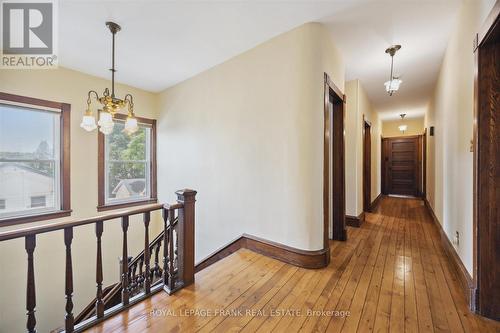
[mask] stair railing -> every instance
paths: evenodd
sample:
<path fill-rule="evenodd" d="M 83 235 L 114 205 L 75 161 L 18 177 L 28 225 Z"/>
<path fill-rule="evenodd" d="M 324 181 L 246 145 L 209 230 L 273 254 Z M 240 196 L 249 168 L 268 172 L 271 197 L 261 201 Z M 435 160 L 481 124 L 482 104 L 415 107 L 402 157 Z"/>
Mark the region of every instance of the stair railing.
<path fill-rule="evenodd" d="M 27 277 L 26 300 L 27 320 L 26 327 L 28 333 L 36 333 L 36 295 L 34 265 L 34 256 L 37 235 L 63 230 L 66 253 L 65 286 L 65 332 L 80 332 L 149 297 L 154 293 L 163 290 L 170 294 L 194 282 L 194 238 L 195 216 L 195 201 L 196 191 L 185 189 L 176 192 L 177 202 L 173 204 L 154 204 L 84 219 L 49 224 L 4 232 L 0 232 L 0 242 L 20 238 L 25 238 L 25 249 L 27 253 Z M 143 256 L 144 272 L 161 272 L 161 283 L 151 284 L 152 279 L 150 274 L 144 274 L 140 282 L 143 287 L 140 292 L 136 292 L 137 276 L 135 269 L 139 266 L 134 264 L 130 272 L 128 260 L 122 260 L 121 279 L 121 303 L 105 311 L 103 297 L 103 269 L 101 237 L 104 231 L 104 223 L 117 219 L 121 219 L 122 234 L 122 258 L 129 258 L 127 235 L 130 216 L 143 214 L 144 231 L 144 249 Z M 73 311 L 73 260 L 71 250 L 74 228 L 91 224 L 95 224 L 96 244 L 96 292 L 95 315 L 75 325 Z M 151 253 L 149 237 L 149 226 L 151 218 L 151 211 L 162 210 L 163 222 L 163 259 L 161 264 L 158 257 L 159 246 L 155 247 L 155 254 Z M 155 255 L 155 262 L 154 267 L 150 267 L 151 255 Z"/>

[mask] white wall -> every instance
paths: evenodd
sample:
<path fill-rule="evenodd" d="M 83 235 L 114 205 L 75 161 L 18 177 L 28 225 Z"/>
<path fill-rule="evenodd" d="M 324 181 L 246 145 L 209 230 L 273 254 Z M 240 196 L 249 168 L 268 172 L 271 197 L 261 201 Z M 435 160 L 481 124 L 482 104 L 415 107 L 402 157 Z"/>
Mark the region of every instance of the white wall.
<path fill-rule="evenodd" d="M 97 215 L 97 132 L 88 133 L 79 127 L 86 104 L 87 92 L 91 89 L 101 92 L 110 85 L 109 81 L 74 71 L 61 68 L 57 70 L 0 70 L 0 91 L 9 93 L 67 103 L 71 104 L 71 206 L 73 210 L 72 217 L 61 219 L 67 220 L 79 217 L 88 217 Z M 35 252 L 35 270 L 37 298 L 36 315 L 38 332 L 48 332 L 64 323 L 64 287 L 65 257 L 63 231 L 45 234 L 38 237 Z M 23 239 L 9 241 L 0 242 L 0 261 L 1 265 L 0 284 L 2 286 L 0 308 L 0 332 L 5 333 L 25 331 L 26 319 L 26 255 Z M 75 315 L 95 297 L 95 268 L 96 246 L 94 226 L 85 226 L 74 229 L 73 254 Z M 103 237 L 103 253 L 104 287 L 119 281 L 119 270 L 118 259 L 121 255 L 121 246 L 122 242 L 120 220 L 105 222 Z M 135 111 L 138 116 L 156 118 L 156 95 L 124 85 L 117 85 L 117 96 L 123 96 L 127 93 L 133 94 L 135 103 Z M 129 251 L 131 255 L 139 253 L 143 246 L 143 226 L 140 216 L 131 219 L 129 231 Z M 151 239 L 160 229 L 159 215 L 154 213 L 151 225 Z M 48 223 L 54 221 L 44 221 L 21 226 L 1 227 L 0 231 Z"/>
<path fill-rule="evenodd" d="M 382 122 L 382 133 L 383 137 L 390 137 L 407 136 L 420 135 L 424 133 L 425 126 L 424 125 L 424 116 L 416 118 L 405 118 L 402 122 L 399 118 L 399 120 L 387 120 Z M 399 130 L 399 126 L 403 124 L 408 126 L 404 134 Z"/>
<path fill-rule="evenodd" d="M 473 201 L 472 190 L 473 154 L 470 150 L 470 142 L 472 138 L 473 118 L 473 102 L 474 56 L 472 50 L 472 42 L 476 33 L 494 4 L 495 0 L 466 0 L 463 4 L 459 12 L 454 30 L 447 47 L 432 100 L 425 118 L 426 127 L 435 126 L 435 136 L 428 137 L 427 192 L 427 198 L 449 239 L 453 240 L 457 230 L 460 234 L 460 243 L 456 248 L 457 252 L 468 271 L 472 274 L 473 262 L 473 235 L 472 212 Z"/>
<path fill-rule="evenodd" d="M 159 175 L 160 200 L 171 198 L 172 190 L 185 186 L 198 190 L 196 237 L 196 262 L 242 234 L 247 233 L 298 248 L 312 250 L 322 248 L 322 234 L 323 98 L 323 72 L 327 72 L 338 87 L 343 90 L 344 70 L 341 59 L 324 27 L 312 22 L 281 35 L 161 93 L 159 124 L 159 169 L 169 171 Z"/>
<path fill-rule="evenodd" d="M 372 107 L 366 93 L 359 80 L 346 81 L 346 92 L 347 100 L 346 104 L 345 125 L 346 174 L 346 214 L 352 216 L 359 216 L 363 211 L 363 162 L 364 128 L 363 117 L 371 123 L 371 199 L 373 201 L 381 192 L 381 164 L 380 160 L 381 156 L 381 122 L 376 111 Z"/>

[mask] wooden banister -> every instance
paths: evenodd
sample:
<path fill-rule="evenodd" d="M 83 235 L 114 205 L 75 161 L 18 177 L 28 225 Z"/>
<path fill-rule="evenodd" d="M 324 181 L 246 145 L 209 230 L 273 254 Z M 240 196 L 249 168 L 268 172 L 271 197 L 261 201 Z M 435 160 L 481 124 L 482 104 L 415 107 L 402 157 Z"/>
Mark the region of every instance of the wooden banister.
<path fill-rule="evenodd" d="M 178 201 L 173 204 L 153 204 L 131 209 L 122 210 L 93 217 L 53 223 L 4 232 L 0 232 L 0 242 L 25 237 L 25 248 L 27 255 L 27 277 L 26 300 L 27 320 L 26 327 L 28 332 L 36 332 L 36 319 L 35 315 L 36 299 L 34 264 L 34 253 L 36 245 L 36 236 L 45 233 L 64 230 L 65 260 L 65 283 L 64 292 L 66 300 L 64 321 L 65 325 L 59 331 L 72 332 L 80 332 L 140 301 L 163 289 L 170 294 L 181 288 L 194 282 L 194 207 L 196 191 L 190 190 L 176 191 Z M 89 309 L 94 307 L 93 316 L 79 314 L 78 318 L 84 318 L 82 322 L 76 321 L 73 312 L 73 279 L 74 273 L 71 247 L 76 226 L 95 224 L 96 248 L 96 297 Z M 120 281 L 112 290 L 121 290 L 121 303 L 106 310 L 102 284 L 103 278 L 102 238 L 105 222 L 121 218 L 122 240 L 122 257 Z M 144 250 L 129 263 L 128 248 L 128 231 L 131 215 L 143 214 L 144 232 Z M 149 244 L 149 226 L 151 219 L 150 212 L 162 209 L 165 229 Z M 159 254 L 163 246 L 163 265 L 160 267 Z M 154 253 L 154 267 L 151 266 L 152 253 Z"/>
<path fill-rule="evenodd" d="M 165 205 L 161 204 L 150 204 L 152 205 L 147 205 L 136 208 L 124 210 L 120 210 L 116 212 L 100 215 L 93 217 L 60 222 L 13 230 L 4 232 L 0 232 L 0 241 L 2 241 L 50 232 L 63 229 L 69 227 L 74 227 L 91 224 L 101 221 L 107 221 L 120 218 L 127 216 L 136 215 L 161 209 Z"/>

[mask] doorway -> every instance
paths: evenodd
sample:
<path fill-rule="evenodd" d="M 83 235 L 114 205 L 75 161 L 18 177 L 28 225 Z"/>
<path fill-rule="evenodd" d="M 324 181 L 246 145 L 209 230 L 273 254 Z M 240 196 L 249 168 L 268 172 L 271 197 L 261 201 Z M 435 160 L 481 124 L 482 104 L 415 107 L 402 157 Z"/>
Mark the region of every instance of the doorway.
<path fill-rule="evenodd" d="M 364 119 L 364 114 L 363 116 L 363 130 L 364 134 L 363 145 L 363 212 L 371 212 L 371 123 Z"/>
<path fill-rule="evenodd" d="M 422 171 L 422 159 L 421 155 L 422 149 L 422 136 L 416 136 L 382 138 L 382 193 L 386 195 L 398 195 L 418 197 L 421 195 Z"/>
<path fill-rule="evenodd" d="M 340 90 L 331 80 L 329 76 L 325 72 L 324 77 L 324 154 L 323 177 L 323 188 L 324 248 L 329 249 L 329 239 L 346 241 L 347 235 L 345 221 L 345 162 L 344 139 L 344 111 L 345 97 Z"/>
<path fill-rule="evenodd" d="M 476 78 L 474 93 L 475 104 L 474 117 L 474 190 L 473 194 L 474 202 L 473 224 L 474 228 L 474 270 L 473 283 L 475 290 L 472 294 L 470 306 L 482 315 L 493 319 L 500 320 L 500 266 L 497 261 L 500 256 L 500 211 L 498 207 L 500 200 L 500 89 L 499 83 L 500 77 L 500 1 L 497 1 L 484 26 L 475 40 Z"/>

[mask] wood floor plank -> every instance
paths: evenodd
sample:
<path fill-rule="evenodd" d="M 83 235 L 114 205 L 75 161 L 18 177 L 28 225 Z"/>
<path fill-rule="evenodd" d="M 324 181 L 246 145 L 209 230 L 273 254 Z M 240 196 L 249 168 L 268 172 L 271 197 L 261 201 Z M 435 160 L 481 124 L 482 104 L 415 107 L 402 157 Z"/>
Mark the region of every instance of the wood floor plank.
<path fill-rule="evenodd" d="M 329 314 L 325 311 L 331 310 L 330 308 L 326 308 L 328 302 L 331 298 L 334 291 L 341 277 L 345 271 L 351 260 L 356 248 L 359 246 L 360 242 L 363 238 L 360 236 L 356 237 L 356 235 L 361 233 L 359 229 L 349 228 L 349 235 L 357 238 L 341 249 L 348 249 L 344 255 L 339 255 L 336 260 L 332 260 L 331 266 L 334 268 L 329 280 L 322 291 L 321 294 L 316 302 L 311 308 L 314 314 L 307 317 L 303 324 L 298 329 L 305 332 L 312 332 L 320 318 L 325 317 Z M 341 252 L 339 250 L 336 255 Z"/>
<path fill-rule="evenodd" d="M 411 254 L 413 262 L 413 274 L 415 285 L 416 302 L 418 322 L 418 328 L 419 332 L 434 332 L 431 313 L 430 309 L 430 305 L 427 293 L 427 287 L 425 279 L 420 251 L 420 247 L 418 241 L 417 226 L 418 222 L 418 215 L 415 215 L 416 221 L 412 223 L 410 229 Z"/>
<path fill-rule="evenodd" d="M 376 240 L 377 247 L 372 250 L 369 258 L 363 270 L 360 281 L 358 285 L 349 309 L 350 313 L 350 316 L 343 318 L 344 323 L 340 330 L 343 332 L 356 332 L 358 327 L 365 304 L 370 285 L 376 268 L 377 262 L 379 262 L 380 276 L 382 271 L 382 262 L 384 262 L 388 244 L 387 242 L 390 236 L 389 218 L 378 216 L 373 219 L 378 223 L 381 223 L 381 228 Z"/>
<path fill-rule="evenodd" d="M 388 221 L 387 231 L 384 235 L 382 242 L 383 249 L 377 259 L 371 281 L 369 286 L 368 291 L 357 329 L 360 332 L 371 332 L 374 330 L 374 326 L 378 303 L 381 291 L 384 269 L 393 238 L 394 234 L 394 221 L 393 217 L 385 216 Z"/>
<path fill-rule="evenodd" d="M 351 311 L 352 302 L 355 298 L 357 301 L 360 297 L 364 297 L 371 275 L 376 257 L 378 253 L 383 234 L 385 230 L 385 219 L 382 223 L 378 220 L 373 223 L 375 227 L 373 233 L 366 244 L 363 254 L 360 258 L 355 267 L 349 281 L 340 298 L 338 305 L 336 306 L 336 310 L 341 311 Z M 333 316 L 331 319 L 327 327 L 327 332 L 339 332 L 341 331 L 347 317 L 345 316 Z M 361 311 L 362 307 L 358 310 Z"/>
<path fill-rule="evenodd" d="M 426 220 L 422 223 L 424 231 L 426 243 L 429 248 L 429 254 L 432 264 L 434 268 L 436 278 L 439 288 L 439 294 L 442 300 L 444 306 L 449 328 L 453 332 L 464 332 L 463 327 L 459 317 L 454 303 L 449 289 L 448 289 L 445 277 L 434 247 L 433 242 L 429 237 L 431 237 L 429 229 L 435 227 L 430 221 Z"/>
<path fill-rule="evenodd" d="M 404 227 L 404 322 L 405 332 L 410 333 L 414 333 L 418 332 L 418 323 L 417 312 L 416 297 L 413 268 L 414 263 L 411 251 L 411 235 L 410 231 L 411 227 L 416 221 L 412 218 L 405 220 Z M 404 216 L 413 217 L 415 215 L 410 213 L 410 209 L 413 213 L 414 209 L 412 204 L 404 215 Z"/>
<path fill-rule="evenodd" d="M 354 253 L 344 271 L 330 296 L 326 305 L 325 304 L 325 309 L 331 311 L 335 311 L 340 298 L 343 293 L 345 288 L 349 282 L 354 269 L 358 261 L 363 259 L 363 256 L 366 256 L 366 244 L 369 243 L 369 239 L 374 229 L 378 229 L 376 225 L 372 224 L 364 224 L 363 237 L 358 245 L 354 250 Z M 325 332 L 332 317 L 327 316 L 323 316 L 318 318 L 312 330 L 314 332 Z"/>
<path fill-rule="evenodd" d="M 331 263 L 328 268 L 313 270 L 300 268 L 242 249 L 196 274 L 196 283 L 170 296 L 161 292 L 87 331 L 90 332 L 268 332 L 397 332 L 492 332 L 500 333 L 500 324 L 473 314 L 469 311 L 453 265 L 441 244 L 439 231 L 420 200 L 383 197 L 375 212 L 366 214 L 366 222 L 359 228 L 348 228 L 348 241 L 331 241 Z M 223 312 L 216 315 L 181 315 L 179 313 L 197 309 Z M 352 313 L 347 317 L 335 317 L 333 312 L 347 309 Z M 158 311 L 173 311 L 171 315 L 152 315 L 154 308 Z M 308 309 L 317 311 L 320 315 L 306 315 Z M 300 311 L 286 314 L 285 310 Z"/>
<path fill-rule="evenodd" d="M 374 327 L 374 332 L 388 332 L 390 323 L 394 274 L 394 267 L 396 260 L 396 248 L 399 228 L 398 219 L 394 217 L 402 213 L 399 206 L 394 206 L 392 211 L 387 212 L 391 217 L 391 221 L 393 230 L 391 237 L 384 269 L 380 293 L 376 313 Z M 381 212 L 384 208 L 383 203 L 380 208 Z"/>
<path fill-rule="evenodd" d="M 292 306 L 296 299 L 302 295 L 307 292 L 309 284 L 315 285 L 312 280 L 316 279 L 314 272 L 310 270 L 306 271 L 304 275 L 298 283 L 291 289 L 289 294 L 284 298 L 282 302 L 277 305 L 275 309 L 271 308 L 270 311 L 273 312 L 269 315 L 255 332 L 259 332 L 264 333 L 271 332 L 276 326 L 279 322 L 282 317 L 286 316 L 288 317 L 293 315 L 291 314 L 281 314 L 281 311 L 293 311 Z"/>
<path fill-rule="evenodd" d="M 398 225 L 397 230 L 396 252 L 395 256 L 394 275 L 392 290 L 392 294 L 390 318 L 390 331 L 395 332 L 404 332 L 404 297 L 405 277 L 404 270 L 405 272 L 404 243 L 404 221 L 401 217 L 396 220 Z"/>
<path fill-rule="evenodd" d="M 298 270 L 298 267 L 286 265 L 279 271 L 263 286 L 259 290 L 253 294 L 236 308 L 245 312 L 244 318 L 232 317 L 219 317 L 221 321 L 212 320 L 202 331 L 234 332 L 242 329 L 253 317 L 263 315 L 263 308 L 280 290 L 292 277 Z M 286 269 L 286 272 L 281 272 Z M 218 324 L 215 327 L 214 324 Z"/>
<path fill-rule="evenodd" d="M 303 269 L 298 269 L 296 273 L 291 277 L 283 287 L 279 289 L 278 293 L 262 307 L 262 312 L 264 315 L 260 316 L 256 316 L 251 319 L 247 324 L 245 324 L 241 332 L 255 332 L 266 320 L 269 316 L 272 310 L 276 309 L 281 302 L 285 299 L 297 284 L 304 276 L 307 270 Z"/>
<path fill-rule="evenodd" d="M 333 289 L 331 286 L 337 282 L 340 276 L 335 274 L 336 271 L 343 271 L 342 267 L 346 266 L 350 258 L 349 254 L 353 252 L 348 250 L 359 243 L 354 242 L 349 246 L 345 246 L 339 250 L 336 248 L 332 247 L 332 253 L 331 258 L 332 264 L 324 270 L 320 280 L 316 286 L 304 301 L 299 303 L 294 304 L 294 308 L 300 306 L 300 310 L 302 315 L 291 318 L 281 318 L 280 322 L 277 326 L 274 331 L 279 332 L 298 331 L 302 329 L 305 322 L 309 317 L 314 319 L 318 315 L 314 314 L 308 314 L 308 311 L 314 310 L 320 297 Z M 359 230 L 357 227 L 354 231 L 351 227 L 349 233 L 350 237 L 355 237 Z M 336 242 L 337 245 L 340 242 Z"/>
<path fill-rule="evenodd" d="M 217 315 L 217 311 L 224 309 L 247 290 L 267 275 L 270 270 L 273 274 L 282 266 L 281 262 L 265 257 L 255 262 L 242 276 L 236 277 L 227 282 L 224 287 L 214 291 L 207 297 L 201 301 L 196 302 L 196 307 L 200 309 L 204 309 L 213 311 L 214 315 Z M 170 321 L 167 325 L 162 327 L 165 331 L 178 332 L 193 332 L 198 330 L 211 320 L 211 315 L 203 316 L 193 316 L 189 321 L 182 320 L 176 321 Z M 187 304 L 178 310 L 182 311 L 188 311 L 192 309 L 192 305 Z"/>

